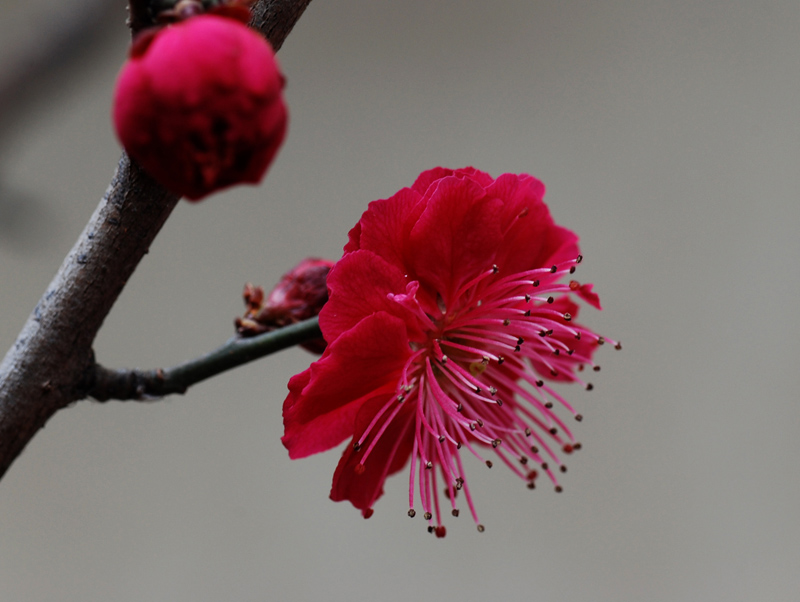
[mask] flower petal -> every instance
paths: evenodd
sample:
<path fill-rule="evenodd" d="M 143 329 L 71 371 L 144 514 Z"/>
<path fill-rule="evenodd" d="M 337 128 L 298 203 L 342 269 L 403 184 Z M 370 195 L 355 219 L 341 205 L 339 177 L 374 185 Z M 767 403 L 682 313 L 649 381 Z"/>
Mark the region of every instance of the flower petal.
<path fill-rule="evenodd" d="M 330 449 L 352 435 L 355 416 L 362 404 L 375 397 L 385 398 L 394 392 L 399 375 L 410 352 L 405 326 L 401 320 L 384 312 L 380 312 L 364 319 L 329 345 L 322 357 L 307 370 L 291 379 L 289 385 L 290 392 L 285 401 L 283 411 L 285 434 L 282 440 L 291 458 L 299 458 Z"/>
<path fill-rule="evenodd" d="M 406 292 L 408 281 L 401 270 L 370 251 L 358 250 L 345 256 L 337 263 L 328 276 L 327 282 L 329 298 L 320 315 L 320 323 L 325 339 L 330 343 L 357 324 L 364 318 L 380 311 L 384 311 L 404 319 L 408 312 L 397 303 L 387 297 L 389 293 L 401 294 Z M 413 321 L 406 319 L 407 324 L 417 327 Z"/>
<path fill-rule="evenodd" d="M 503 205 L 499 199 L 487 197 L 482 187 L 470 180 L 448 177 L 439 181 L 436 191 L 432 195 L 425 210 L 411 232 L 409 240 L 408 259 L 413 272 L 430 294 L 440 294 L 446 306 L 450 304 L 451 298 L 462 284 L 482 271 L 491 267 L 496 250 L 502 239 L 499 214 Z"/>
<path fill-rule="evenodd" d="M 578 257 L 578 237 L 568 229 L 555 225 L 548 209 L 543 200 L 545 189 L 543 184 L 537 179 L 527 175 L 502 174 L 487 190 L 487 194 L 504 200 L 504 206 L 502 215 L 503 243 L 497 252 L 496 263 L 504 274 L 527 270 L 533 265 L 543 267 Z"/>
<path fill-rule="evenodd" d="M 413 408 L 408 406 L 400 411 L 386 428 L 370 453 L 366 461 L 361 466 L 360 461 L 366 450 L 365 446 L 356 451 L 352 444 L 346 447 L 334 474 L 330 498 L 334 501 L 349 500 L 357 509 L 368 510 L 383 493 L 383 485 L 387 477 L 403 468 L 411 454 L 413 443 Z M 362 405 L 356 420 L 354 442 L 387 401 L 376 398 Z"/>

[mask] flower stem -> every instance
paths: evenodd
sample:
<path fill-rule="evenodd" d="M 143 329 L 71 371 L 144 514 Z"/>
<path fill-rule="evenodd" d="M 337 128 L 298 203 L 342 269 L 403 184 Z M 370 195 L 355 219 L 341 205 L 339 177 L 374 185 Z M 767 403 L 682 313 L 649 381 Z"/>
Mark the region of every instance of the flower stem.
<path fill-rule="evenodd" d="M 249 338 L 235 337 L 216 349 L 200 357 L 166 369 L 138 370 L 111 370 L 95 363 L 94 379 L 88 395 L 98 401 L 121 400 L 151 401 L 173 393 L 183 394 L 190 386 L 226 371 L 273 353 L 321 336 L 317 317 Z"/>

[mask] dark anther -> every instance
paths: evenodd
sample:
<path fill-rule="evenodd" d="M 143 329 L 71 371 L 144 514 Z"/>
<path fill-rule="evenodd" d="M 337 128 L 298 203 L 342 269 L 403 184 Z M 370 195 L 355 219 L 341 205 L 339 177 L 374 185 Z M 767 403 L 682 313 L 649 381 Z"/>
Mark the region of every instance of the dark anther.
<path fill-rule="evenodd" d="M 361 449 L 361 445 L 359 442 L 355 442 L 353 445 L 353 447 L 354 451 L 358 451 Z"/>
<path fill-rule="evenodd" d="M 558 375 L 558 374 L 557 370 L 553 369 L 551 369 L 550 373 L 553 377 L 557 377 Z"/>
<path fill-rule="evenodd" d="M 486 461 L 486 465 L 488 468 L 492 468 L 493 464 L 490 460 L 488 460 Z"/>
<path fill-rule="evenodd" d="M 545 408 L 550 409 L 554 408 L 553 407 L 553 403 L 549 401 L 544 404 Z"/>
<path fill-rule="evenodd" d="M 510 324 L 510 319 L 506 319 L 503 321 L 503 325 L 505 326 L 509 326 Z"/>
<path fill-rule="evenodd" d="M 460 477 L 456 478 L 456 488 L 457 490 L 461 490 L 464 484 L 464 479 Z"/>
<path fill-rule="evenodd" d="M 591 391 L 594 388 L 592 383 L 587 383 L 585 388 L 586 388 L 587 391 Z"/>
<path fill-rule="evenodd" d="M 537 387 L 542 387 L 544 384 L 543 380 L 539 379 L 540 380 L 537 380 L 535 384 L 536 384 Z"/>
<path fill-rule="evenodd" d="M 576 340 L 580 340 L 581 338 L 581 333 L 579 332 L 577 332 L 575 336 Z"/>
<path fill-rule="evenodd" d="M 498 360 L 498 364 L 502 364 L 505 360 L 506 359 L 502 356 L 499 356 Z"/>
<path fill-rule="evenodd" d="M 522 465 L 526 465 L 528 462 L 528 458 L 524 456 L 520 456 L 519 461 Z"/>
<path fill-rule="evenodd" d="M 443 365 L 447 363 L 448 359 L 449 358 L 445 355 L 442 355 L 441 360 L 440 360 Z"/>
<path fill-rule="evenodd" d="M 495 275 L 496 274 L 499 272 L 499 269 L 497 265 L 493 265 L 492 267 L 492 271 Z"/>
<path fill-rule="evenodd" d="M 599 338 L 598 336 L 597 343 L 598 345 L 602 345 L 605 343 L 605 339 L 601 336 Z"/>
<path fill-rule="evenodd" d="M 477 419 L 477 423 L 479 427 L 483 427 L 484 425 L 483 421 L 481 419 Z"/>
<path fill-rule="evenodd" d="M 445 437 L 444 436 L 440 436 L 438 439 L 440 443 L 443 443 L 445 441 Z"/>
<path fill-rule="evenodd" d="M 430 533 L 434 533 L 435 527 L 431 525 L 430 524 L 427 528 L 427 532 Z"/>
<path fill-rule="evenodd" d="M 552 304 L 554 301 L 554 297 L 550 296 L 549 296 L 547 300 L 548 305 L 549 304 Z"/>
<path fill-rule="evenodd" d="M 523 337 L 519 337 L 517 340 L 517 344 L 520 345 L 524 343 L 524 339 Z"/>
<path fill-rule="evenodd" d="M 497 392 L 497 389 L 494 387 L 490 387 L 489 390 L 491 396 L 495 396 Z"/>
<path fill-rule="evenodd" d="M 488 365 L 490 358 L 487 356 L 483 356 L 481 362 L 484 366 Z"/>
<path fill-rule="evenodd" d="M 469 427 L 471 431 L 475 431 L 477 427 L 475 423 L 471 423 L 469 426 Z"/>
<path fill-rule="evenodd" d="M 538 447 L 534 446 L 533 445 L 530 449 L 533 454 L 538 454 L 539 450 Z"/>
<path fill-rule="evenodd" d="M 478 524 L 477 527 L 478 532 L 482 532 L 481 533 L 485 531 L 485 529 L 484 525 L 480 524 Z"/>
<path fill-rule="evenodd" d="M 583 257 L 582 255 L 578 255 L 575 261 L 577 262 L 575 263 L 581 263 L 582 259 L 583 261 Z"/>
<path fill-rule="evenodd" d="M 414 509 L 409 509 L 408 514 L 409 517 L 414 518 L 416 515 L 416 513 Z"/>
<path fill-rule="evenodd" d="M 550 272 L 552 273 L 556 273 L 558 269 L 556 265 L 554 265 L 550 268 Z"/>
<path fill-rule="evenodd" d="M 598 372 L 600 371 L 601 367 L 598 365 L 597 365 L 593 367 L 593 371 Z"/>
<path fill-rule="evenodd" d="M 496 401 L 498 407 L 502 407 L 503 403 L 503 401 L 502 400 L 498 398 Z"/>
<path fill-rule="evenodd" d="M 549 433 L 552 435 L 556 435 L 558 431 L 557 428 L 553 427 L 549 429 Z"/>
<path fill-rule="evenodd" d="M 553 353 L 554 353 L 555 356 L 559 356 L 560 355 L 560 351 L 557 347 L 557 349 L 555 349 Z"/>
<path fill-rule="evenodd" d="M 425 512 L 424 515 L 423 514 L 425 520 L 431 520 L 432 518 L 432 514 L 429 512 Z"/>
<path fill-rule="evenodd" d="M 567 467 L 566 465 L 562 465 L 560 466 L 560 470 L 562 473 L 566 473 L 567 471 Z"/>
<path fill-rule="evenodd" d="M 539 336 L 544 337 L 547 335 L 547 331 L 546 330 L 542 330 L 538 332 Z"/>
<path fill-rule="evenodd" d="M 431 461 L 428 461 L 425 466 L 426 469 L 432 469 L 433 465 Z"/>
<path fill-rule="evenodd" d="M 575 266 L 571 266 L 569 272 L 570 274 L 574 274 L 576 270 L 576 268 Z"/>
<path fill-rule="evenodd" d="M 460 402 L 455 410 L 460 413 L 463 409 L 463 406 Z"/>
<path fill-rule="evenodd" d="M 575 350 L 573 349 L 569 349 L 568 351 L 568 355 L 573 355 Z"/>
<path fill-rule="evenodd" d="M 404 402 L 405 398 L 405 396 L 401 394 L 397 396 L 396 400 L 400 403 Z"/>
<path fill-rule="evenodd" d="M 520 345 L 516 345 L 514 350 L 515 352 L 519 352 L 521 350 L 521 346 Z"/>
<path fill-rule="evenodd" d="M 571 321 L 572 317 L 570 313 L 565 313 L 563 317 L 565 321 Z"/>
<path fill-rule="evenodd" d="M 531 315 L 531 310 L 529 309 L 522 314 L 526 317 L 530 317 Z"/>
<path fill-rule="evenodd" d="M 457 517 L 459 516 L 459 510 L 455 508 L 451 511 L 452 516 Z"/>
<path fill-rule="evenodd" d="M 526 293 L 525 298 L 526 303 L 530 302 L 531 298 L 531 297 L 528 293 L 527 295 Z"/>
<path fill-rule="evenodd" d="M 527 487 L 532 490 L 535 489 L 535 483 L 532 481 L 527 483 Z"/>
<path fill-rule="evenodd" d="M 492 441 L 492 444 L 493 448 L 497 448 L 501 443 L 501 441 L 500 439 L 496 439 Z"/>
<path fill-rule="evenodd" d="M 458 442 L 456 445 L 456 449 L 459 450 L 460 450 L 462 446 L 461 442 Z"/>
<path fill-rule="evenodd" d="M 533 281 L 532 284 L 533 287 L 538 287 L 540 285 L 540 281 L 537 279 Z"/>
<path fill-rule="evenodd" d="M 525 431 L 525 435 L 527 436 L 531 436 L 532 433 L 531 432 L 530 428 L 526 428 Z"/>
<path fill-rule="evenodd" d="M 548 464 L 545 462 L 544 461 L 541 465 L 542 470 L 545 470 L 545 472 L 548 468 Z"/>
<path fill-rule="evenodd" d="M 573 445 L 573 449 L 576 450 L 580 450 L 582 446 L 581 443 L 577 442 Z"/>
<path fill-rule="evenodd" d="M 558 493 L 561 493 L 563 490 L 563 488 L 559 485 L 555 487 L 555 491 Z"/>
<path fill-rule="evenodd" d="M 617 342 L 615 346 L 615 349 L 620 350 L 622 349 L 622 346 L 620 342 Z"/>
<path fill-rule="evenodd" d="M 580 414 L 576 414 L 575 416 L 575 420 L 579 422 L 583 420 L 583 416 Z M 578 449 L 577 444 L 576 445 L 576 449 Z"/>

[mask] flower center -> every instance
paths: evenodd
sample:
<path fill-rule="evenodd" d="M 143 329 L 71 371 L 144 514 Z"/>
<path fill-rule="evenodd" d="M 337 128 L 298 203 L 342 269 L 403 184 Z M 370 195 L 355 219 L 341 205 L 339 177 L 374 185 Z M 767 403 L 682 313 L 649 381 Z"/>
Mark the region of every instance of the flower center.
<path fill-rule="evenodd" d="M 539 472 L 529 467 L 531 460 L 549 477 L 558 492 L 562 491 L 553 467 L 566 472 L 556 452 L 557 447 L 567 454 L 580 447 L 567 426 L 553 409 L 556 402 L 568 410 L 579 422 L 582 418 L 565 399 L 537 375 L 543 374 L 558 380 L 579 382 L 591 390 L 574 372 L 586 365 L 599 369 L 591 360 L 590 346 L 604 343 L 602 338 L 572 322 L 567 295 L 576 290 L 573 283 L 562 283 L 563 276 L 573 273 L 581 257 L 551 267 L 504 275 L 495 265 L 459 288 L 446 307 L 441 295 L 437 295 L 435 315 L 425 310 L 415 298 L 412 306 L 426 339 L 411 343 L 412 353 L 399 376 L 396 397 L 385 405 L 358 441 L 359 446 L 373 433 L 372 447 L 406 401 L 413 404 L 414 437 L 409 485 L 409 516 L 414 516 L 415 488 L 419 495 L 426 520 L 431 521 L 435 512 L 437 526 L 428 529 L 443 537 L 436 472 L 444 481 L 444 495 L 450 502 L 452 515 L 457 516 L 456 497 L 462 489 L 474 521 L 482 531 L 467 484 L 460 454 L 462 446 L 490 468 L 494 464 L 482 456 L 481 449 L 489 449 L 533 490 Z M 360 461 L 365 462 L 369 448 Z"/>

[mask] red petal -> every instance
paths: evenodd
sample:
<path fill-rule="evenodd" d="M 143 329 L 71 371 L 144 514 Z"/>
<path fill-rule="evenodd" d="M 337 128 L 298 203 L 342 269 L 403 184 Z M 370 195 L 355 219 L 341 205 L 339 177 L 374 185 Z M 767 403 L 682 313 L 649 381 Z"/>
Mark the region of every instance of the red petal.
<path fill-rule="evenodd" d="M 407 265 L 406 258 L 408 254 L 409 240 L 409 235 L 424 207 L 420 202 L 422 197 L 412 189 L 404 188 L 388 199 L 371 202 L 360 221 L 360 248 L 372 251 L 386 260 L 402 269 Z"/>
<path fill-rule="evenodd" d="M 592 291 L 593 284 L 583 284 L 577 289 L 576 294 L 582 299 L 597 309 L 602 310 L 600 303 L 599 296 Z"/>
<path fill-rule="evenodd" d="M 372 507 L 374 503 L 383 493 L 383 485 L 387 477 L 403 468 L 411 454 L 413 443 L 413 426 L 414 408 L 409 404 L 394 418 L 371 451 L 363 465 L 360 461 L 369 445 L 369 438 L 357 452 L 351 444 L 346 447 L 334 474 L 330 498 L 335 501 L 349 500 L 357 509 L 365 510 Z M 385 399 L 376 399 L 361 406 L 356 422 L 354 442 L 359 437 L 385 403 Z M 372 432 L 376 432 L 383 421 L 381 420 Z"/>
<path fill-rule="evenodd" d="M 327 282 L 329 298 L 320 315 L 320 325 L 326 340 L 332 342 L 366 317 L 382 310 L 402 318 L 410 318 L 402 306 L 386 297 L 390 293 L 401 294 L 406 292 L 407 280 L 401 270 L 369 251 L 360 250 L 346 255 L 337 263 L 328 276 Z M 417 329 L 416 320 L 406 319 L 407 325 L 410 329 Z"/>
<path fill-rule="evenodd" d="M 411 188 L 421 195 L 424 195 L 430 186 L 435 182 L 454 173 L 452 169 L 437 167 L 432 169 L 422 172 L 415 181 Z"/>
<path fill-rule="evenodd" d="M 399 374 L 410 352 L 404 322 L 381 311 L 365 319 L 331 343 L 322 357 L 307 370 L 291 379 L 289 383 L 290 392 L 285 401 L 283 411 L 285 434 L 282 440 L 291 458 L 300 458 L 334 447 L 353 434 L 355 415 L 364 402 L 376 397 L 385 401 L 394 394 Z"/>
<path fill-rule="evenodd" d="M 502 218 L 504 235 L 502 244 L 498 250 L 496 261 L 502 273 L 507 274 L 538 267 L 547 267 L 565 260 L 576 258 L 579 253 L 577 236 L 569 230 L 555 225 L 548 209 L 542 200 L 546 189 L 540 181 L 528 175 L 503 174 L 487 190 L 488 195 L 503 199 L 504 203 Z"/>
<path fill-rule="evenodd" d="M 346 254 L 360 249 L 361 225 L 360 221 L 355 224 L 355 226 L 348 232 L 348 241 L 345 246 L 343 250 L 344 254 Z"/>
<path fill-rule="evenodd" d="M 482 271 L 489 269 L 494 261 L 495 252 L 501 241 L 500 219 L 499 214 L 502 208 L 502 201 L 486 197 L 483 187 L 470 180 L 462 180 L 455 177 L 448 177 L 440 181 L 425 210 L 411 232 L 408 251 L 409 263 L 422 284 L 429 292 L 441 294 L 446 306 L 459 286 Z"/>

